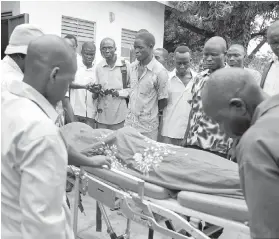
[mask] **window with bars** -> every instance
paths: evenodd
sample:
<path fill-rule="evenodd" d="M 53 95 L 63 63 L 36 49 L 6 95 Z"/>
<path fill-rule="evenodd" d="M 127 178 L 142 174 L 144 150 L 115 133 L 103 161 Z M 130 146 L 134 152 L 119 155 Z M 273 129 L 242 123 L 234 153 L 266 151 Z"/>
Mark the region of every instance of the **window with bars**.
<path fill-rule="evenodd" d="M 121 57 L 122 57 L 129 61 L 131 60 L 131 53 L 133 53 L 133 47 L 135 38 L 137 31 L 134 31 L 126 29 L 122 29 L 121 36 Z"/>
<path fill-rule="evenodd" d="M 11 11 L 7 12 L 2 12 L 1 14 L 1 18 L 12 17 L 13 15 Z"/>
<path fill-rule="evenodd" d="M 76 36 L 78 43 L 77 51 L 80 53 L 82 44 L 87 41 L 94 41 L 95 43 L 95 33 L 96 23 L 91 21 L 86 20 L 67 16 L 62 16 L 62 26 L 61 33 L 62 37 L 64 37 L 68 34 L 70 34 Z"/>

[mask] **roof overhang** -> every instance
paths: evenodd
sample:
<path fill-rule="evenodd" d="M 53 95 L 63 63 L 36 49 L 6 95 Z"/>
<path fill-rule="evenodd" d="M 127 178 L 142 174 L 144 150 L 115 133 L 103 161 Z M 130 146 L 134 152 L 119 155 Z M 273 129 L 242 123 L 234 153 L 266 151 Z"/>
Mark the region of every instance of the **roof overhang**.
<path fill-rule="evenodd" d="M 157 2 L 169 7 L 174 8 L 174 7 L 171 1 L 157 1 Z"/>

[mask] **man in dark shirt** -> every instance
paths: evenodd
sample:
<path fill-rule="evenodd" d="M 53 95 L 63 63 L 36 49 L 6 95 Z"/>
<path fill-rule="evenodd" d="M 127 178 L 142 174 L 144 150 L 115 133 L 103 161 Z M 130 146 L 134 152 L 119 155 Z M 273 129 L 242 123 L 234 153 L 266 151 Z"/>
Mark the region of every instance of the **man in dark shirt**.
<path fill-rule="evenodd" d="M 267 96 L 257 84 L 250 73 L 240 68 L 220 69 L 211 75 L 204 88 L 202 94 L 202 99 L 204 111 L 220 124 L 226 133 L 239 140 L 236 150 L 236 157 L 239 167 L 239 171 L 241 184 L 248 207 L 250 223 L 249 224 L 252 238 L 279 238 L 279 147 L 278 143 L 279 139 L 279 94 L 271 97 Z"/>
<path fill-rule="evenodd" d="M 207 69 L 201 72 L 195 77 L 192 88 L 191 92 L 192 98 L 189 102 L 191 106 L 191 111 L 189 117 L 187 129 L 185 133 L 184 139 L 182 143 L 182 146 L 195 148 L 200 150 L 204 150 L 218 155 L 222 157 L 226 158 L 229 150 L 231 146 L 232 140 L 221 129 L 218 123 L 213 120 L 205 113 L 202 106 L 201 95 L 202 90 L 204 85 L 207 81 L 212 73 L 219 69 L 226 67 L 225 60 L 225 56 L 227 48 L 225 40 L 222 37 L 216 36 L 209 39 L 205 44 L 203 51 L 203 61 Z"/>

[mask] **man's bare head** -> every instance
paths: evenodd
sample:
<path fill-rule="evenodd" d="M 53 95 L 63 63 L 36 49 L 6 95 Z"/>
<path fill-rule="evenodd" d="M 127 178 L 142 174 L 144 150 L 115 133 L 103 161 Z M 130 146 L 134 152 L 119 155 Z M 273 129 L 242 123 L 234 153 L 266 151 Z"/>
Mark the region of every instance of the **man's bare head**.
<path fill-rule="evenodd" d="M 162 48 L 158 48 L 154 50 L 154 55 L 155 59 L 159 61 L 165 68 L 166 66 L 166 65 L 168 57 L 168 51 L 166 49 Z"/>
<path fill-rule="evenodd" d="M 190 67 L 191 61 L 191 55 L 190 50 L 187 46 L 183 45 L 181 46 L 179 46 L 175 49 L 174 54 L 175 63 L 176 71 L 180 76 L 185 76 L 187 72 L 187 71 Z"/>
<path fill-rule="evenodd" d="M 88 67 L 88 68 L 92 67 L 93 59 L 94 61 L 96 51 L 96 47 L 94 43 L 95 42 L 86 42 L 82 44 L 81 54 L 83 61 L 84 65 Z"/>
<path fill-rule="evenodd" d="M 25 65 L 24 82 L 25 82 L 34 88 L 44 96 L 52 105 L 56 105 L 59 101 L 63 99 L 68 89 L 70 83 L 74 80 L 77 67 L 77 62 L 75 53 L 71 47 L 60 37 L 53 35 L 44 35 L 31 42 L 28 47 Z"/>
<path fill-rule="evenodd" d="M 245 131 L 249 128 L 255 109 L 264 99 L 264 95 L 251 74 L 247 71 L 241 68 L 223 68 L 211 74 L 210 78 L 205 85 L 202 92 L 202 102 L 205 113 L 219 123 L 225 132 L 232 137 L 238 137 L 244 134 Z"/>
<path fill-rule="evenodd" d="M 270 46 L 272 50 L 277 57 L 279 57 L 279 20 L 277 20 L 268 28 L 267 35 L 267 39 Z"/>
<path fill-rule="evenodd" d="M 154 35 L 148 32 L 137 33 L 134 43 L 134 47 L 137 60 L 141 62 L 153 55 L 153 51 L 155 44 L 155 39 Z"/>
<path fill-rule="evenodd" d="M 232 67 L 238 67 L 243 68 L 244 66 L 244 60 L 246 53 L 244 46 L 243 46 L 239 44 L 232 44 L 228 50 L 227 55 L 227 63 Z"/>
<path fill-rule="evenodd" d="M 227 46 L 226 42 L 222 37 L 216 36 L 211 38 L 210 38 L 205 44 L 203 52 L 203 61 L 204 63 L 207 67 L 209 69 L 212 71 L 219 69 L 223 67 L 225 63 L 225 56 L 227 48 Z"/>
<path fill-rule="evenodd" d="M 100 46 L 101 55 L 107 60 L 110 60 L 114 58 L 116 50 L 117 50 L 115 42 L 112 38 L 105 38 L 101 41 Z"/>

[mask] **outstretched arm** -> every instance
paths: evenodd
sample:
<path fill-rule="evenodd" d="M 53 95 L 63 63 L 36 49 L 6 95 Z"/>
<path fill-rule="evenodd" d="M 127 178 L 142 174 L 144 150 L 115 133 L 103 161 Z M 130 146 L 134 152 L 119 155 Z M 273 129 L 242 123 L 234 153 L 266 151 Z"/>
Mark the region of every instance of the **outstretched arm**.
<path fill-rule="evenodd" d="M 110 169 L 111 164 L 111 160 L 107 157 L 102 155 L 92 156 L 93 157 L 88 157 L 75 150 L 73 146 L 69 145 L 68 146 L 68 163 L 69 165 L 80 166 L 97 167 L 101 167 L 105 165 L 109 167 Z"/>

